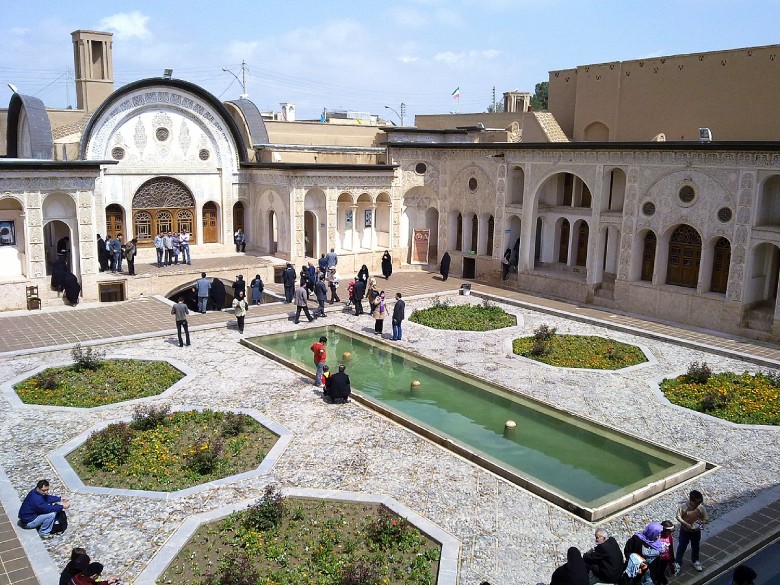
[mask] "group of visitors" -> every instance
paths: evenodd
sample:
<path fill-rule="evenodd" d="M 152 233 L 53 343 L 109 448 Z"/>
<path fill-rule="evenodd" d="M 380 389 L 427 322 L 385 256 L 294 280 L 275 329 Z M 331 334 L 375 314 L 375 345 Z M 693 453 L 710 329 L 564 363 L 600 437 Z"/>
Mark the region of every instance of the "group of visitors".
<path fill-rule="evenodd" d="M 703 504 L 703 495 L 697 490 L 692 490 L 687 501 L 681 504 L 677 511 L 676 520 L 680 527 L 680 534 L 676 552 L 674 546 L 675 523 L 671 521 L 653 522 L 647 525 L 644 530 L 631 536 L 621 550 L 616 540 L 602 526 L 595 530 L 596 545 L 583 555 L 577 547 L 570 547 L 567 552 L 567 562 L 554 571 L 550 585 L 591 585 L 595 583 L 612 583 L 624 585 L 666 585 L 672 577 L 680 572 L 685 553 L 690 543 L 692 567 L 697 571 L 702 571 L 703 567 L 699 560 L 699 549 L 702 527 L 708 522 L 708 516 Z"/>
<path fill-rule="evenodd" d="M 22 502 L 18 514 L 18 525 L 25 529 L 36 529 L 41 539 L 46 540 L 50 539 L 56 534 L 64 532 L 67 528 L 67 516 L 65 510 L 69 509 L 70 505 L 67 497 L 56 496 L 50 493 L 50 481 L 43 479 L 36 482 L 36 487 L 29 492 Z M 59 585 L 85 585 L 98 582 L 98 578 L 103 571 L 103 564 L 92 562 L 85 549 L 78 547 L 72 550 L 70 559 L 60 576 Z M 99 582 L 114 585 L 120 581 L 115 577 L 110 577 Z"/>
<path fill-rule="evenodd" d="M 117 233 L 116 237 L 112 237 L 109 233 L 104 240 L 99 233 L 97 236 L 97 250 L 100 272 L 106 272 L 110 270 L 112 273 L 123 272 L 123 260 L 127 261 L 128 276 L 135 276 L 135 258 L 137 254 L 138 243 L 137 238 L 133 238 L 125 244 L 121 233 Z"/>
<path fill-rule="evenodd" d="M 179 232 L 159 232 L 154 239 L 154 243 L 157 260 L 157 267 L 179 265 L 179 256 L 182 255 L 182 264 L 191 265 L 190 245 L 189 245 L 191 234 L 186 230 Z"/>
<path fill-rule="evenodd" d="M 315 369 L 314 386 L 319 387 L 321 386 L 323 390 L 323 397 L 328 401 L 332 403 L 348 403 L 351 392 L 350 378 L 346 373 L 346 365 L 340 364 L 336 373 L 331 374 L 328 365 L 326 364 L 327 356 L 326 346 L 327 342 L 327 336 L 320 336 L 318 341 L 312 344 L 311 349 L 313 356 Z"/>

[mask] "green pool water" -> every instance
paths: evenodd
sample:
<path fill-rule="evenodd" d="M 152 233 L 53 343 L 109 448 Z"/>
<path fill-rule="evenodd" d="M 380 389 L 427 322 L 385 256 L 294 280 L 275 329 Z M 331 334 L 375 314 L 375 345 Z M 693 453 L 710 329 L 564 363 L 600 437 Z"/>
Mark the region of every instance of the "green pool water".
<path fill-rule="evenodd" d="M 464 445 L 489 461 L 496 462 L 510 471 L 587 508 L 595 508 L 658 480 L 688 468 L 697 462 L 685 456 L 630 437 L 611 429 L 517 395 L 507 390 L 459 373 L 399 349 L 388 342 L 376 342 L 338 327 L 323 327 L 253 338 L 248 341 L 313 372 L 311 345 L 321 335 L 327 335 L 328 364 L 334 371 L 347 351 L 353 356 L 346 364 L 353 391 L 460 445 Z M 507 420 L 515 421 L 517 426 L 513 434 L 504 433 Z M 419 390 L 409 389 L 413 379 L 421 382 Z"/>

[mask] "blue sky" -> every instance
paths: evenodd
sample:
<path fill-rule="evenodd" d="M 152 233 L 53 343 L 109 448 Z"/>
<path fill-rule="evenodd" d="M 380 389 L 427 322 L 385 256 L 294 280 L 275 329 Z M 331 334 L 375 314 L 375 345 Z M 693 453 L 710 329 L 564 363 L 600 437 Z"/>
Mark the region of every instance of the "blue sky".
<path fill-rule="evenodd" d="M 42 0 L 5 3 L 0 29 L 0 107 L 7 107 L 11 94 L 5 83 L 14 83 L 22 93 L 36 95 L 49 107 L 75 106 L 73 83 L 65 82 L 73 69 L 70 33 L 78 29 L 113 31 L 115 88 L 141 78 L 160 76 L 166 67 L 174 68 L 174 76 L 199 84 L 223 100 L 238 98 L 242 88 L 224 67 L 240 76 L 242 59 L 248 65 L 247 92 L 261 110 L 279 110 L 279 102 L 295 103 L 298 119 L 318 118 L 323 109 L 372 112 L 400 122 L 385 104 L 398 111 L 405 102 L 408 124 L 414 114 L 483 111 L 492 103 L 493 86 L 499 101 L 504 90 L 533 91 L 534 84 L 548 79 L 548 71 L 587 64 L 780 43 L 780 0 L 578 0 L 398 0 L 394 2 L 238 0 L 220 3 L 202 0 L 178 2 L 136 0 L 128 3 Z M 461 100 L 450 97 L 455 88 L 460 86 Z"/>

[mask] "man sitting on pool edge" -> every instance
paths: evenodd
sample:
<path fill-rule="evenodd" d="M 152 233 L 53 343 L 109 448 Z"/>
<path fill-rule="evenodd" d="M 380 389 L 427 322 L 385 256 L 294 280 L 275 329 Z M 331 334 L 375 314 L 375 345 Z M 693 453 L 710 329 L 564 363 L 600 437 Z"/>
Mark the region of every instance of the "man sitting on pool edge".
<path fill-rule="evenodd" d="M 350 381 L 349 377 L 345 372 L 345 365 L 341 364 L 338 368 L 338 372 L 328 377 L 324 393 L 327 399 L 333 403 L 344 403 L 348 402 L 351 391 Z"/>

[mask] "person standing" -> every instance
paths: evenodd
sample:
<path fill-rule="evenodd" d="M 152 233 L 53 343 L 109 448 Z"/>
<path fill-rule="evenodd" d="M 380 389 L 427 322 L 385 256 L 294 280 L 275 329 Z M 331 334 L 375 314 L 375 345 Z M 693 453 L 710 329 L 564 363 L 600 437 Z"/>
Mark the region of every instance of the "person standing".
<path fill-rule="evenodd" d="M 68 498 L 49 494 L 50 484 L 48 480 L 43 479 L 38 481 L 35 488 L 28 493 L 21 505 L 18 515 L 20 525 L 26 529 L 37 529 L 41 539 L 51 538 L 51 534 L 58 512 L 69 508 Z"/>
<path fill-rule="evenodd" d="M 243 278 L 243 275 L 237 275 L 235 280 L 232 285 L 234 299 L 238 297 L 239 293 L 246 294 L 246 283 Z"/>
<path fill-rule="evenodd" d="M 320 258 L 318 261 L 318 269 L 321 271 L 327 271 L 328 267 L 328 261 L 325 253 L 322 253 Z"/>
<path fill-rule="evenodd" d="M 325 346 L 327 342 L 327 336 L 320 336 L 319 341 L 312 344 L 311 349 L 313 356 L 314 364 L 316 369 L 314 383 L 315 386 L 320 386 L 322 378 L 323 370 L 327 356 Z"/>
<path fill-rule="evenodd" d="M 357 276 L 357 280 L 362 280 L 366 285 L 368 284 L 369 276 L 369 272 L 367 267 L 364 263 L 358 272 Z"/>
<path fill-rule="evenodd" d="M 110 248 L 112 257 L 111 262 L 111 269 L 112 273 L 121 272 L 122 270 L 122 237 L 121 233 L 116 235 L 116 237 L 110 241 Z"/>
<path fill-rule="evenodd" d="M 263 298 L 264 284 L 260 275 L 256 274 L 255 278 L 251 281 L 250 285 L 252 292 L 252 303 L 256 305 L 263 303 Z"/>
<path fill-rule="evenodd" d="M 172 265 L 173 255 L 173 237 L 170 231 L 163 236 L 163 242 L 165 257 L 165 265 L 168 266 Z"/>
<path fill-rule="evenodd" d="M 234 241 L 237 253 L 245 252 L 246 246 L 246 239 L 243 228 L 239 227 L 237 231 L 235 232 L 234 237 Z"/>
<path fill-rule="evenodd" d="M 237 321 L 238 330 L 240 334 L 243 334 L 244 328 L 245 316 L 249 308 L 245 297 L 245 293 L 243 290 L 239 290 L 236 297 L 234 299 L 232 304 Z"/>
<path fill-rule="evenodd" d="M 291 303 L 293 299 L 297 275 L 294 268 L 291 263 L 288 262 L 285 269 L 282 274 L 285 298 L 285 303 Z"/>
<path fill-rule="evenodd" d="M 211 285 L 211 281 L 206 276 L 206 272 L 201 272 L 201 278 L 196 281 L 196 289 L 198 300 L 198 309 L 201 314 L 205 314 L 207 307 Z"/>
<path fill-rule="evenodd" d="M 100 272 L 104 272 L 109 269 L 108 256 L 106 249 L 106 241 L 102 238 L 100 234 L 97 234 L 97 256 L 100 268 L 99 269 Z"/>
<path fill-rule="evenodd" d="M 396 301 L 393 309 L 392 322 L 392 340 L 401 340 L 402 336 L 402 322 L 405 317 L 405 301 L 402 300 L 402 296 L 400 292 L 395 294 Z"/>
<path fill-rule="evenodd" d="M 447 281 L 450 269 L 451 258 L 449 254 L 445 251 L 441 259 L 440 264 L 440 273 L 442 276 L 442 281 Z"/>
<path fill-rule="evenodd" d="M 330 303 L 332 304 L 335 302 L 341 302 L 337 290 L 339 285 L 339 281 L 335 266 L 329 268 L 327 273 L 326 280 L 330 289 L 331 293 L 331 298 Z"/>
<path fill-rule="evenodd" d="M 133 238 L 125 245 L 124 249 L 125 257 L 127 261 L 128 271 L 129 276 L 135 276 L 134 265 L 135 258 L 137 251 L 137 239 Z"/>
<path fill-rule="evenodd" d="M 318 279 L 315 283 L 314 289 L 315 297 L 318 303 L 318 308 L 314 311 L 313 316 L 316 317 L 320 316 L 325 317 L 325 303 L 327 299 L 327 290 L 326 285 L 324 280 Z"/>
<path fill-rule="evenodd" d="M 173 247 L 173 256 L 174 264 L 178 265 L 179 261 L 179 257 L 181 249 L 181 242 L 180 237 L 178 232 L 175 232 L 172 237 Z"/>
<path fill-rule="evenodd" d="M 683 557 L 689 544 L 691 545 L 691 559 L 693 568 L 699 572 L 704 571 L 699 559 L 699 551 L 702 529 L 708 521 L 708 515 L 703 503 L 703 496 L 699 490 L 692 490 L 689 494 L 688 501 L 680 505 L 677 512 L 676 519 L 681 525 L 678 545 L 675 557 L 675 572 L 680 573 Z"/>
<path fill-rule="evenodd" d="M 331 248 L 329 253 L 326 256 L 327 262 L 327 266 L 328 270 L 329 270 L 337 266 L 338 262 L 338 257 L 336 253 L 334 248 Z"/>
<path fill-rule="evenodd" d="M 365 296 L 366 290 L 366 282 L 359 278 L 355 282 L 353 290 L 353 294 L 355 309 L 355 316 L 363 315 L 363 307 L 362 302 Z"/>
<path fill-rule="evenodd" d="M 381 291 L 373 296 L 372 309 L 372 316 L 375 320 L 375 334 L 382 335 L 383 329 L 383 324 L 386 313 L 385 295 L 384 291 Z"/>
<path fill-rule="evenodd" d="M 653 580 L 656 585 L 668 585 L 667 571 L 671 575 L 673 571 L 668 569 L 671 565 L 673 570 L 674 556 L 674 538 L 673 536 L 675 529 L 674 523 L 668 520 L 664 520 L 661 524 L 663 528 L 659 539 L 662 544 L 661 552 L 657 564 L 655 573 L 653 576 Z"/>
<path fill-rule="evenodd" d="M 392 273 L 393 268 L 392 265 L 392 257 L 387 249 L 382 256 L 381 265 L 382 273 L 386 280 L 387 280 Z"/>
<path fill-rule="evenodd" d="M 185 229 L 180 234 L 180 247 L 182 255 L 182 263 L 191 264 L 190 248 L 189 244 L 190 238 L 189 232 Z"/>
<path fill-rule="evenodd" d="M 310 313 L 307 305 L 308 295 L 306 288 L 302 284 L 297 288 L 295 289 L 294 298 L 296 306 L 296 311 L 294 319 L 295 324 L 299 324 L 300 314 L 302 310 L 310 322 L 314 320 Z"/>
<path fill-rule="evenodd" d="M 154 239 L 154 244 L 157 257 L 157 266 L 158 268 L 162 267 L 164 255 L 164 242 L 162 233 L 158 232 Z"/>
<path fill-rule="evenodd" d="M 188 328 L 187 315 L 189 314 L 189 310 L 187 306 L 184 302 L 184 297 L 179 297 L 177 301 L 173 306 L 170 313 L 175 316 L 179 347 L 183 347 L 182 330 L 184 330 L 186 337 L 186 345 L 190 347 L 190 338 Z"/>

